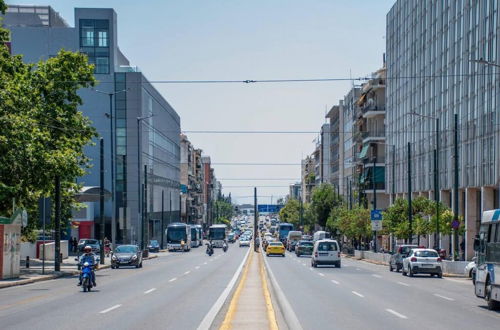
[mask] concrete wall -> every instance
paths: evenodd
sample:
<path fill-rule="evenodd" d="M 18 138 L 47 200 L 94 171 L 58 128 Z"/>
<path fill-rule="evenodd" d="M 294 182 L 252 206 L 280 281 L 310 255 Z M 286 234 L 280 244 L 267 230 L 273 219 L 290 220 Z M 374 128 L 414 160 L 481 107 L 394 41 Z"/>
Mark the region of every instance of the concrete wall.
<path fill-rule="evenodd" d="M 54 256 L 55 254 L 55 244 L 56 243 L 52 242 L 51 243 L 47 243 L 44 245 L 42 243 L 41 248 L 45 246 L 45 252 L 46 260 L 55 260 Z M 60 245 L 60 249 L 64 259 L 68 258 L 68 241 L 66 240 L 61 240 Z M 42 253 L 42 252 L 43 251 L 39 252 Z"/>
<path fill-rule="evenodd" d="M 21 242 L 21 260 L 25 260 L 28 255 L 30 258 L 36 258 L 36 244 L 28 242 Z"/>

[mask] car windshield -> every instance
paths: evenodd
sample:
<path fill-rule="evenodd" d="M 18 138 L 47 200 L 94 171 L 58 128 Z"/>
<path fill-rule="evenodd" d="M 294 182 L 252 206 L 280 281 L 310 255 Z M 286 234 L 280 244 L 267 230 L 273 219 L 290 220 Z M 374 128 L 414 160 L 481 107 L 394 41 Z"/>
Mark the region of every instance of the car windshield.
<path fill-rule="evenodd" d="M 308 247 L 313 246 L 313 243 L 308 241 L 306 242 L 300 242 L 299 245 L 300 246 Z"/>
<path fill-rule="evenodd" d="M 282 246 L 282 243 L 280 242 L 272 242 L 268 245 L 273 246 Z"/>
<path fill-rule="evenodd" d="M 337 249 L 337 247 L 335 243 L 331 242 L 321 242 L 323 243 L 319 243 L 318 247 L 318 251 L 336 251 Z"/>
<path fill-rule="evenodd" d="M 98 240 L 92 239 L 86 239 L 84 240 L 80 240 L 80 243 L 78 244 L 90 244 L 94 245 L 98 244 Z"/>
<path fill-rule="evenodd" d="M 158 241 L 156 240 L 151 240 L 150 243 L 151 246 L 155 246 L 159 245 Z"/>
<path fill-rule="evenodd" d="M 115 249 L 115 253 L 136 253 L 137 251 L 137 247 L 133 246 L 119 246 Z"/>
<path fill-rule="evenodd" d="M 415 254 L 413 254 L 417 257 L 438 257 L 438 255 L 436 251 L 415 251 Z"/>

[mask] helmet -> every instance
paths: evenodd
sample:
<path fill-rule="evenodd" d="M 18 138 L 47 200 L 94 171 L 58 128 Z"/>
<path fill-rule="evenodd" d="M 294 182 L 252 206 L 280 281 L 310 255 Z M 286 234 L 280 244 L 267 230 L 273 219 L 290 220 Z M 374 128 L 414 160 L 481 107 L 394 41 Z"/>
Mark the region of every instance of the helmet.
<path fill-rule="evenodd" d="M 84 265 L 84 267 L 88 267 L 90 264 L 87 262 L 85 262 Z"/>
<path fill-rule="evenodd" d="M 88 245 L 84 247 L 84 252 L 86 253 L 90 253 L 92 250 L 91 246 Z"/>

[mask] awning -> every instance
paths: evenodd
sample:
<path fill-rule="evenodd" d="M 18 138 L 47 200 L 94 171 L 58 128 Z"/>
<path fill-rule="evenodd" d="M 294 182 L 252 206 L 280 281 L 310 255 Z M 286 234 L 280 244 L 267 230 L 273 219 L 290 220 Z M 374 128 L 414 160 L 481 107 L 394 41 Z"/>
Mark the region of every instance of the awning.
<path fill-rule="evenodd" d="M 98 186 L 85 186 L 83 187 L 82 187 L 79 193 L 77 193 L 75 197 L 76 201 L 81 202 L 98 202 L 100 198 L 100 187 Z M 104 190 L 104 199 L 107 200 L 111 197 L 111 192 L 105 189 Z"/>
<path fill-rule="evenodd" d="M 367 145 L 364 145 L 360 153 L 359 154 L 359 158 L 361 159 L 365 158 L 370 145 L 369 144 L 365 144 Z"/>
<path fill-rule="evenodd" d="M 364 104 L 366 97 L 367 94 L 365 93 L 361 95 L 356 103 L 358 106 L 362 106 L 360 105 Z"/>

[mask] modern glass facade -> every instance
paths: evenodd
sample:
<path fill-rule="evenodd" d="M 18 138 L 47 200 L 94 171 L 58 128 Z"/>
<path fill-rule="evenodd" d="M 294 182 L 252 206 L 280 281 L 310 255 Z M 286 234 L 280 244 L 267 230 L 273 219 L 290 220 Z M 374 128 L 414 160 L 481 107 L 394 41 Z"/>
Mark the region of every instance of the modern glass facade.
<path fill-rule="evenodd" d="M 99 19 L 81 19 L 79 23 L 80 29 L 79 33 L 80 39 L 80 45 L 81 51 L 87 55 L 90 63 L 95 65 L 95 74 L 110 74 L 110 68 L 109 33 L 109 20 Z"/>

